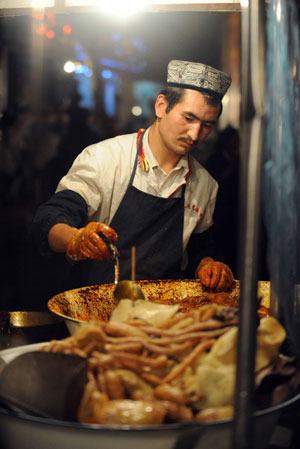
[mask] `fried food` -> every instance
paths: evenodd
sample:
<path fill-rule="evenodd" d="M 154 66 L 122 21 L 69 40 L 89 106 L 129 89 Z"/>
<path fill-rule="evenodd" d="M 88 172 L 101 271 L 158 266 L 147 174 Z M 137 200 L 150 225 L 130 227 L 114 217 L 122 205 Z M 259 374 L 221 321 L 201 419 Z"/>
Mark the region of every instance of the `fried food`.
<path fill-rule="evenodd" d="M 54 340 L 40 349 L 47 351 L 60 352 L 79 355 L 88 359 L 88 378 L 77 414 L 79 421 L 88 423 L 109 424 L 146 425 L 195 420 L 203 421 L 222 419 L 231 416 L 234 397 L 236 360 L 237 322 L 236 310 L 225 309 L 212 305 L 202 309 L 192 310 L 184 314 L 178 313 L 160 324 L 154 325 L 142 319 L 133 319 L 127 323 L 109 322 L 91 322 L 80 326 L 72 336 L 59 341 Z M 279 348 L 286 335 L 281 325 L 273 318 L 264 318 L 258 326 L 256 372 L 269 365 L 279 356 Z"/>
<path fill-rule="evenodd" d="M 234 281 L 233 273 L 229 267 L 225 264 L 221 262 L 215 261 L 211 258 L 207 257 L 207 258 L 202 259 L 196 270 L 196 278 L 200 279 L 201 283 L 211 291 L 214 292 L 225 292 L 230 289 Z"/>
<path fill-rule="evenodd" d="M 155 425 L 162 424 L 166 414 L 166 409 L 160 402 L 156 401 L 136 400 L 124 399 L 122 400 L 111 400 L 99 405 L 99 403 L 95 402 L 93 417 L 94 417 L 94 422 L 101 424 L 113 424 L 117 423 L 123 425 Z"/>
<path fill-rule="evenodd" d="M 201 422 L 207 422 L 223 420 L 230 419 L 233 417 L 234 409 L 231 405 L 227 406 L 213 407 L 202 410 L 196 415 L 196 419 Z"/>
<path fill-rule="evenodd" d="M 102 233 L 110 242 L 115 243 L 118 237 L 117 233 L 110 227 L 102 223 L 90 222 L 83 228 L 79 229 L 76 231 L 68 244 L 66 253 L 69 258 L 75 261 L 86 259 L 106 260 L 112 257 L 109 247 L 99 234 Z"/>

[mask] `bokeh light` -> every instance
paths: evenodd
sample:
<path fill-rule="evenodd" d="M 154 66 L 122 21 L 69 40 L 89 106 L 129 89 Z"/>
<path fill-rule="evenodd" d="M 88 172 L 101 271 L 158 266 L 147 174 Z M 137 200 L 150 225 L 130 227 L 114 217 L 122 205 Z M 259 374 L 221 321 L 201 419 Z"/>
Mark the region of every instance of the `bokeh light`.
<path fill-rule="evenodd" d="M 70 26 L 71 25 L 65 24 L 62 29 L 64 34 L 66 35 L 70 35 L 72 32 L 72 27 Z"/>
<path fill-rule="evenodd" d="M 48 30 L 45 34 L 46 38 L 51 39 L 53 39 L 55 36 L 55 32 L 52 30 Z"/>
<path fill-rule="evenodd" d="M 64 71 L 67 73 L 73 73 L 75 70 L 75 66 L 74 62 L 70 61 L 67 61 L 64 65 Z"/>
<path fill-rule="evenodd" d="M 142 114 L 142 108 L 139 106 L 136 105 L 132 107 L 131 112 L 134 116 L 141 116 Z"/>

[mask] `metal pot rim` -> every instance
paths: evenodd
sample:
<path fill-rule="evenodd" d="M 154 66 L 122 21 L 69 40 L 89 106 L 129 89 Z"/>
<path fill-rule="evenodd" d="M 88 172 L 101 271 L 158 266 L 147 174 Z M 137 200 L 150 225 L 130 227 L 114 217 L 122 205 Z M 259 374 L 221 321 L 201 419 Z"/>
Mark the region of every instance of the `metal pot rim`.
<path fill-rule="evenodd" d="M 210 422 L 198 422 L 194 421 L 190 422 L 185 422 L 147 426 L 143 426 L 109 425 L 87 424 L 83 423 L 58 420 L 32 416 L 23 412 L 9 411 L 0 406 L 0 415 L 4 415 L 38 424 L 44 424 L 54 426 L 87 430 L 94 432 L 104 431 L 107 432 L 117 432 L 115 431 L 140 433 L 152 431 L 164 431 L 185 430 L 193 428 L 199 428 L 199 430 L 204 427 L 210 428 L 212 427 L 223 426 L 233 422 L 233 419 L 229 419 Z M 260 410 L 253 413 L 253 417 L 257 419 L 265 415 L 277 412 L 291 405 L 300 400 L 300 392 L 298 394 L 284 402 L 283 403 Z"/>

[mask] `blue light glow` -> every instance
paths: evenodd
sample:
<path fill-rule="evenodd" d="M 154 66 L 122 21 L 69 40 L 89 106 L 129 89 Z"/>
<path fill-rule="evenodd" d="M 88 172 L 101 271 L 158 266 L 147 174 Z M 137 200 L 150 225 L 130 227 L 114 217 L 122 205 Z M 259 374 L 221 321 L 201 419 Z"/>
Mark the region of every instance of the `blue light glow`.
<path fill-rule="evenodd" d="M 103 70 L 101 74 L 104 79 L 108 79 L 112 78 L 112 72 L 109 70 Z"/>
<path fill-rule="evenodd" d="M 81 75 L 83 74 L 75 74 L 75 77 L 78 83 L 77 85 L 77 89 L 81 97 L 80 106 L 87 108 L 92 108 L 96 105 L 94 105 L 94 100 L 93 89 L 91 79 L 87 78 L 88 77 Z"/>
<path fill-rule="evenodd" d="M 106 58 L 102 58 L 98 61 L 101 65 L 113 68 L 115 68 L 123 70 L 127 70 L 128 68 L 128 64 L 118 61 Z"/>
<path fill-rule="evenodd" d="M 83 66 L 80 64 L 76 64 L 75 67 L 74 72 L 78 74 L 83 74 L 84 72 Z"/>
<path fill-rule="evenodd" d="M 106 114 L 111 117 L 115 115 L 116 107 L 116 101 L 115 97 L 116 91 L 116 87 L 113 83 L 109 82 L 105 84 L 104 89 L 104 103 Z"/>
<path fill-rule="evenodd" d="M 93 71 L 88 67 L 87 66 L 83 66 L 84 68 L 84 75 L 87 77 L 91 77 L 93 75 Z"/>
<path fill-rule="evenodd" d="M 83 61 L 85 61 L 87 59 L 87 55 L 83 52 L 78 52 L 77 55 L 78 60 Z"/>

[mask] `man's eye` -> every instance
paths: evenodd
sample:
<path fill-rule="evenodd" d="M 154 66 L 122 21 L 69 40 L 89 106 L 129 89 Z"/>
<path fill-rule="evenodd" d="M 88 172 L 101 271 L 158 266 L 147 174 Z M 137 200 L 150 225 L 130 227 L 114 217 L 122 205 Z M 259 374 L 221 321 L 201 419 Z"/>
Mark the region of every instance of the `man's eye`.
<path fill-rule="evenodd" d="M 213 125 L 210 123 L 203 123 L 203 127 L 207 129 L 211 129 Z"/>
<path fill-rule="evenodd" d="M 189 122 L 191 122 L 193 119 L 191 117 L 185 116 L 184 115 L 185 120 Z"/>

